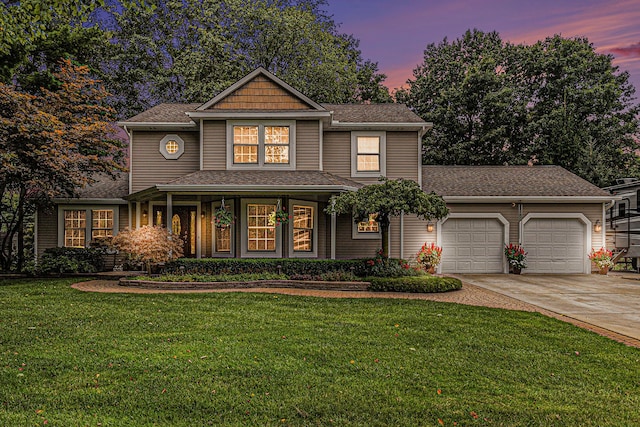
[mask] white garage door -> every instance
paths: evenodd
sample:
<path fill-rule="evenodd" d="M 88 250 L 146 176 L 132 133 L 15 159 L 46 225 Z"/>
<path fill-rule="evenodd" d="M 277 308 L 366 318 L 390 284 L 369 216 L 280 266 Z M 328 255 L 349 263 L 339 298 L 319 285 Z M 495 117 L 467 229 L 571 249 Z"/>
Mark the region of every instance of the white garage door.
<path fill-rule="evenodd" d="M 527 273 L 583 273 L 586 261 L 585 242 L 585 224 L 577 219 L 567 219 L 533 218 L 524 225 L 522 244 L 527 252 Z"/>
<path fill-rule="evenodd" d="M 504 273 L 503 265 L 504 225 L 496 219 L 460 218 L 452 218 L 444 222 L 442 229 L 442 273 Z"/>

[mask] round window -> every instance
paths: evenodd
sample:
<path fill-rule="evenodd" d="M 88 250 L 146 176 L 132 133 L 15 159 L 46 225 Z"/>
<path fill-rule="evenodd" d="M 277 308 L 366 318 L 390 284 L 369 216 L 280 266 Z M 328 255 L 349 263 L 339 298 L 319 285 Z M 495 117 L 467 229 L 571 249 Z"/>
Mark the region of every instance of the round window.
<path fill-rule="evenodd" d="M 179 144 L 174 140 L 171 140 L 167 141 L 165 146 L 167 153 L 172 154 L 174 154 L 178 152 L 179 148 Z"/>

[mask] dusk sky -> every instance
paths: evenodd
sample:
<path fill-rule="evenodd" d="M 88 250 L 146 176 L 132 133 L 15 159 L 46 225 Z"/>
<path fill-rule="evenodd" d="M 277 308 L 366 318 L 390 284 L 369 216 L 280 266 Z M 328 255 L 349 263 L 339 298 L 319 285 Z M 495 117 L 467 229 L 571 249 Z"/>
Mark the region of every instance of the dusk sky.
<path fill-rule="evenodd" d="M 615 58 L 614 64 L 630 73 L 631 81 L 636 88 L 636 98 L 640 93 L 640 0 L 410 0 L 329 0 L 327 10 L 338 24 L 341 32 L 354 35 L 360 42 L 363 58 L 378 62 L 380 71 L 388 76 L 385 84 L 391 89 L 403 86 L 408 79 L 413 77 L 412 70 L 422 61 L 424 48 L 430 43 L 440 43 L 446 36 L 450 41 L 461 37 L 467 29 L 476 28 L 484 32 L 497 31 L 503 40 L 518 44 L 523 43 L 530 44 L 558 33 L 565 37 L 586 36 L 599 53 L 612 53 Z"/>

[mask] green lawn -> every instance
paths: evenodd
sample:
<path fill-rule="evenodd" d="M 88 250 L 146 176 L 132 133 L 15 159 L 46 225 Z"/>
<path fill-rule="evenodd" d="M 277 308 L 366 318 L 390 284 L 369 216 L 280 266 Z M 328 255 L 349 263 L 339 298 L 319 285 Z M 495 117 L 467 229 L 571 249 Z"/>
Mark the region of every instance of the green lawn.
<path fill-rule="evenodd" d="M 248 293 L 147 295 L 82 293 L 68 287 L 74 280 L 0 281 L 0 426 L 86 426 L 327 425 L 398 426 L 479 425 L 512 426 L 640 425 L 640 349 L 631 348 L 543 315 L 423 301 L 372 299 L 331 299 Z"/>

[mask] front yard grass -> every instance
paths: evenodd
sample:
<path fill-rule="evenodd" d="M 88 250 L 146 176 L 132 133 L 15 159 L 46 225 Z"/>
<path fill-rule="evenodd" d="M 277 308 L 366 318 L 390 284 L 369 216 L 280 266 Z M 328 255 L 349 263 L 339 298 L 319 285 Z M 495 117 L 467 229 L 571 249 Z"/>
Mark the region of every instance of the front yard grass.
<path fill-rule="evenodd" d="M 382 299 L 331 299 L 252 293 L 170 294 L 104 294 L 79 292 L 68 286 L 78 279 L 0 281 L 0 426 L 92 426 L 321 425 L 431 425 L 564 426 L 569 425 L 620 426 L 640 425 L 640 351 L 540 314 L 412 300 Z"/>

